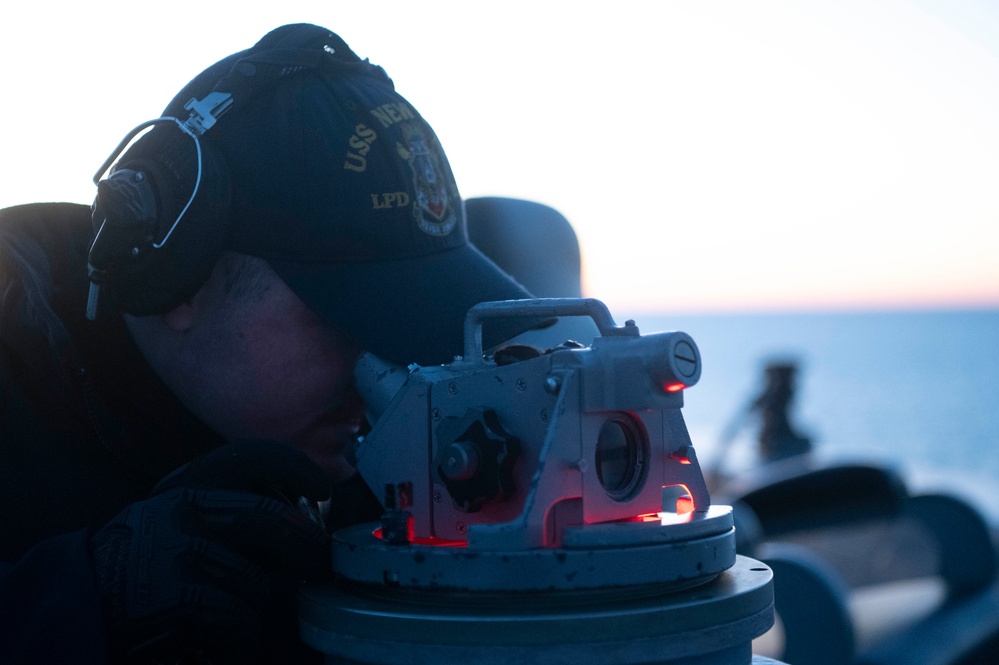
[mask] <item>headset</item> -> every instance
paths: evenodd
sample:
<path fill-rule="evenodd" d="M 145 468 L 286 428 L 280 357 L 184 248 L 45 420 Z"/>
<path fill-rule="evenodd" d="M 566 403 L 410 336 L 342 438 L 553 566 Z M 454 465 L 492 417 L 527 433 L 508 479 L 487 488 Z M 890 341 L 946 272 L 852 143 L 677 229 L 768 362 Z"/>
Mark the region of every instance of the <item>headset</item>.
<path fill-rule="evenodd" d="M 223 150 L 209 140 L 220 118 L 234 108 L 245 107 L 260 91 L 272 87 L 279 79 L 304 71 L 361 72 L 389 79 L 381 68 L 359 58 L 336 34 L 318 26 L 299 24 L 281 27 L 269 33 L 251 49 L 229 56 L 198 77 L 207 79 L 219 71 L 226 72 L 203 98 L 192 97 L 182 108 L 190 114 L 185 120 L 170 114 L 141 123 L 127 134 L 92 178 L 98 189 L 91 211 L 94 235 L 88 258 L 89 292 L 85 316 L 94 321 L 108 307 L 139 316 L 165 312 L 191 297 L 203 284 L 229 242 L 232 190 Z"/>

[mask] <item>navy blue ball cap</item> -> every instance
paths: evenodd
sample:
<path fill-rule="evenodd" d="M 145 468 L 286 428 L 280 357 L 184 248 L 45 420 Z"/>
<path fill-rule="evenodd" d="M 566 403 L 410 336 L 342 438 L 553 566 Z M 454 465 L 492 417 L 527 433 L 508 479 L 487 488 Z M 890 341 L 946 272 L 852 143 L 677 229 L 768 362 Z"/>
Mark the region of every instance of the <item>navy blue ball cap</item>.
<path fill-rule="evenodd" d="M 265 258 L 279 276 L 320 317 L 341 330 L 367 350 L 392 362 L 428 365 L 449 362 L 463 351 L 463 322 L 468 309 L 482 301 L 531 298 L 530 294 L 468 241 L 464 207 L 451 168 L 435 133 L 412 105 L 398 93 L 383 69 L 357 57 L 337 35 L 317 26 L 302 24 L 278 27 L 249 50 L 231 56 L 202 73 L 175 98 L 164 115 L 182 116 L 185 103 L 214 91 L 232 92 L 232 105 L 204 135 L 224 156 L 233 190 L 229 250 Z M 484 344 L 491 347 L 539 322 L 520 320 L 492 324 L 484 330 Z"/>

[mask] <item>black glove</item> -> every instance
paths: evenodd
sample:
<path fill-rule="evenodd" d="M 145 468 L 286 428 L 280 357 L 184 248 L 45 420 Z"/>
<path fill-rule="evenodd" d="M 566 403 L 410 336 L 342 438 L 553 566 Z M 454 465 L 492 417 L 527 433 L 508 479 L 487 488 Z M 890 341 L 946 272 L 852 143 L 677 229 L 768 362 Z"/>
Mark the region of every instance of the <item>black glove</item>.
<path fill-rule="evenodd" d="M 298 507 L 299 498 L 318 503 L 330 497 L 330 480 L 307 456 L 285 444 L 251 441 L 225 445 L 175 471 L 158 484 L 149 499 L 130 505 L 90 539 L 95 568 L 105 609 L 109 644 L 112 660 L 147 663 L 171 662 L 252 663 L 269 659 L 268 651 L 291 653 L 303 648 L 296 634 L 295 590 L 300 582 L 328 577 L 330 540 L 323 526 Z"/>

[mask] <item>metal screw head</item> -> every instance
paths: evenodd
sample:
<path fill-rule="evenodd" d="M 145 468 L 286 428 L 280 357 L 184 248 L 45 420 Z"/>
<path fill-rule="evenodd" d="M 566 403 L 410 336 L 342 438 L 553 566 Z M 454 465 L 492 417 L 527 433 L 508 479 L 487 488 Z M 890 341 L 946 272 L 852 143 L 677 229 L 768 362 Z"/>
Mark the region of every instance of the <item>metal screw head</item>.
<path fill-rule="evenodd" d="M 467 528 L 465 522 L 457 522 L 455 526 L 457 533 L 461 535 L 465 535 Z"/>
<path fill-rule="evenodd" d="M 445 480 L 456 481 L 463 481 L 472 480 L 478 477 L 480 468 L 480 457 L 476 448 L 473 444 L 465 441 L 455 441 L 445 448 L 442 454 L 438 458 L 440 462 L 438 469 Z"/>
<path fill-rule="evenodd" d="M 674 347 L 674 356 L 678 371 L 684 376 L 689 377 L 694 375 L 697 370 L 697 354 L 690 344 L 685 341 L 681 341 Z"/>
<path fill-rule="evenodd" d="M 453 382 L 451 382 L 448 386 L 448 391 L 450 395 L 457 395 L 459 391 L 459 389 L 457 383 Z"/>
<path fill-rule="evenodd" d="M 435 490 L 433 494 L 433 499 L 434 503 L 441 503 L 443 499 L 442 498 L 442 494 L 440 490 Z"/>
<path fill-rule="evenodd" d="M 441 418 L 441 410 L 438 408 L 433 408 L 431 414 L 432 412 L 432 417 L 434 421 L 439 421 Z"/>
<path fill-rule="evenodd" d="M 517 390 L 522 392 L 527 390 L 527 385 L 526 381 L 522 378 L 518 378 L 516 382 L 516 386 Z"/>

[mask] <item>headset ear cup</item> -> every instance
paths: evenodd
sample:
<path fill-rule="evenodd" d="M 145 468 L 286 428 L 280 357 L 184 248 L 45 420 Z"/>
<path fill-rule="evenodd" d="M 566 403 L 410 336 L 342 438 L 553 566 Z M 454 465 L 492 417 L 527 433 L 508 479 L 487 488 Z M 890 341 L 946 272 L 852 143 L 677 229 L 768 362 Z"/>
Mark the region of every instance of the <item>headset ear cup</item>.
<path fill-rule="evenodd" d="M 141 173 L 155 193 L 157 210 L 155 241 L 123 257 L 109 273 L 108 287 L 112 305 L 121 311 L 139 316 L 164 313 L 192 296 L 203 285 L 228 242 L 231 192 L 230 181 L 225 159 L 217 148 L 204 139 L 200 139 L 201 175 L 198 179 L 198 146 L 192 138 L 171 127 L 156 128 L 144 136 L 122 157 L 117 168 Z"/>
<path fill-rule="evenodd" d="M 98 183 L 98 192 L 92 208 L 92 219 L 95 237 L 90 249 L 89 260 L 91 271 L 106 275 L 115 271 L 131 257 L 150 247 L 155 238 L 158 221 L 157 217 L 158 209 L 155 192 L 145 174 L 127 169 L 118 169 L 108 178 Z"/>

